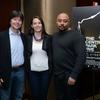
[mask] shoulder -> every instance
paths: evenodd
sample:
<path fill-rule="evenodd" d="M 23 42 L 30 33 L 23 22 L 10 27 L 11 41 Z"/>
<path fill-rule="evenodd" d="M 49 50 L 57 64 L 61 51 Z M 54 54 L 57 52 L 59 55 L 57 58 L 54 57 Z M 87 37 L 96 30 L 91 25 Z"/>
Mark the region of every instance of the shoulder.
<path fill-rule="evenodd" d="M 26 34 L 22 32 L 21 32 L 20 36 L 25 39 L 27 38 Z"/>
<path fill-rule="evenodd" d="M 32 43 L 32 39 L 33 35 L 31 34 L 26 34 L 26 40 L 28 44 Z"/>
<path fill-rule="evenodd" d="M 83 38 L 85 36 L 83 34 L 78 31 L 74 30 L 71 30 L 70 32 L 74 38 Z"/>
<path fill-rule="evenodd" d="M 46 34 L 44 36 L 44 41 L 48 43 L 51 43 L 52 41 L 52 35 Z"/>
<path fill-rule="evenodd" d="M 75 30 L 70 30 L 72 31 L 69 31 L 70 38 L 72 42 L 76 44 L 77 43 L 85 42 L 85 38 L 84 35 L 79 32 Z"/>
<path fill-rule="evenodd" d="M 1 31 L 0 34 L 9 33 L 9 30 L 4 30 L 6 31 Z"/>
<path fill-rule="evenodd" d="M 4 36 L 8 34 L 9 34 L 9 30 L 4 30 L 6 31 L 1 31 L 0 33 L 0 37 Z"/>
<path fill-rule="evenodd" d="M 48 38 L 48 39 L 52 38 L 52 35 L 51 35 L 47 33 L 44 35 L 44 38 Z"/>

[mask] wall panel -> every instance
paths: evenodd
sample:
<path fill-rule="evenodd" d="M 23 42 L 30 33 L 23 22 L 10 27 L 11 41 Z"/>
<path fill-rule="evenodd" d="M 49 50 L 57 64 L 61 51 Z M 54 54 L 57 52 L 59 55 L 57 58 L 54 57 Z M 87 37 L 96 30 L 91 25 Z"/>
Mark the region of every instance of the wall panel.
<path fill-rule="evenodd" d="M 0 0 L 0 31 L 2 31 L 8 28 L 9 24 L 7 23 L 9 23 L 8 18 L 9 20 L 9 14 L 10 14 L 12 10 L 16 9 L 20 9 L 20 0 Z"/>

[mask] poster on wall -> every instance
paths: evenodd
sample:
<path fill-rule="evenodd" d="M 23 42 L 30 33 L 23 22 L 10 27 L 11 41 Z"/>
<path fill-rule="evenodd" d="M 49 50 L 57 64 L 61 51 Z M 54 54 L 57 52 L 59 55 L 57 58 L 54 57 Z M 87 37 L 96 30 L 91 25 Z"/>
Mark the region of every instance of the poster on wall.
<path fill-rule="evenodd" d="M 79 32 L 85 36 L 86 50 L 86 65 L 88 65 L 88 67 L 92 67 L 90 66 L 100 68 L 100 6 L 85 6 L 83 7 L 74 7 L 73 10 L 73 28 L 78 30 Z"/>

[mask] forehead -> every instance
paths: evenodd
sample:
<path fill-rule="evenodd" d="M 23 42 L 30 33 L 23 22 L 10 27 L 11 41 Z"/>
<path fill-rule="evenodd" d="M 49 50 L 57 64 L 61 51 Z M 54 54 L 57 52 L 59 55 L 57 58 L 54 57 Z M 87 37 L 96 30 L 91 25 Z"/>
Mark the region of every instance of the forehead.
<path fill-rule="evenodd" d="M 63 13 L 62 13 L 58 15 L 57 18 L 58 19 L 69 19 L 69 16 L 67 14 Z"/>
<path fill-rule="evenodd" d="M 37 18 L 35 18 L 34 17 L 33 22 L 39 22 L 41 21 Z"/>
<path fill-rule="evenodd" d="M 21 17 L 17 16 L 12 18 L 13 19 L 20 19 L 21 21 Z"/>

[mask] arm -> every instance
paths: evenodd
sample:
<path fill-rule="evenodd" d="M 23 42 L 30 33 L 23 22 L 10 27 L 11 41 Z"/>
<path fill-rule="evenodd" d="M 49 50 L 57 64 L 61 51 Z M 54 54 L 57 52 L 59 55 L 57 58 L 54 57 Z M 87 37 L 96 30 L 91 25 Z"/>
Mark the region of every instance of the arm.
<path fill-rule="evenodd" d="M 72 73 L 71 71 L 70 77 L 76 80 L 83 67 L 83 66 L 85 63 L 85 56 L 86 58 L 85 52 L 86 48 L 85 47 L 85 38 L 80 34 L 78 34 L 75 38 L 73 42 L 74 44 L 73 43 L 74 49 L 74 51 L 76 56 L 75 65 L 73 68 Z"/>

